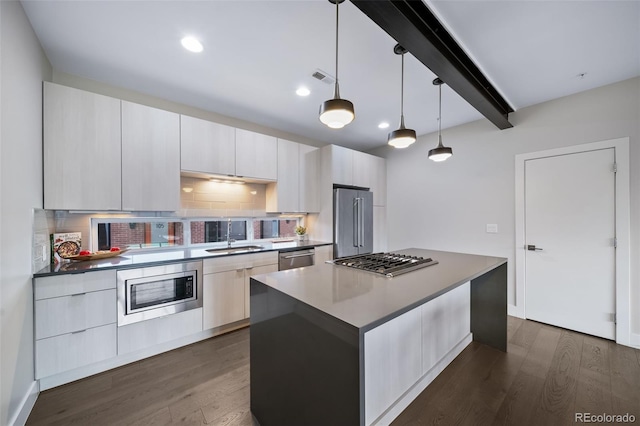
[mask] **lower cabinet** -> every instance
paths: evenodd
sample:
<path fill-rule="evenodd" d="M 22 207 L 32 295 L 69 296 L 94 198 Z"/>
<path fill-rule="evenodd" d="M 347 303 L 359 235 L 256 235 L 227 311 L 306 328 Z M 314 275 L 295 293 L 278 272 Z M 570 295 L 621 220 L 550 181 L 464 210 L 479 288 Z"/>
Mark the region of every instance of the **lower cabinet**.
<path fill-rule="evenodd" d="M 258 253 L 223 257 L 203 260 L 203 272 L 204 276 L 203 289 L 203 330 L 218 327 L 244 319 L 249 318 L 249 282 L 252 275 L 278 271 L 278 252 L 273 252 Z"/>
<path fill-rule="evenodd" d="M 314 264 L 321 264 L 327 262 L 325 261 L 333 260 L 333 245 L 326 245 L 322 246 L 315 246 L 315 253 Z"/>
<path fill-rule="evenodd" d="M 90 273 L 34 278 L 35 365 L 36 379 L 56 374 L 111 358 L 116 356 L 117 315 L 116 310 L 116 280 L 115 271 L 102 271 Z"/>
<path fill-rule="evenodd" d="M 393 406 L 419 381 L 426 387 L 422 379 L 426 376 L 461 342 L 470 334 L 470 282 L 462 285 L 403 314 L 365 333 L 364 338 L 364 360 L 365 424 L 369 425 L 375 423 L 389 408 Z"/>
<path fill-rule="evenodd" d="M 147 320 L 124 326 L 118 327 L 118 355 L 148 348 L 202 331 L 202 308 L 198 308 L 153 319 Z"/>

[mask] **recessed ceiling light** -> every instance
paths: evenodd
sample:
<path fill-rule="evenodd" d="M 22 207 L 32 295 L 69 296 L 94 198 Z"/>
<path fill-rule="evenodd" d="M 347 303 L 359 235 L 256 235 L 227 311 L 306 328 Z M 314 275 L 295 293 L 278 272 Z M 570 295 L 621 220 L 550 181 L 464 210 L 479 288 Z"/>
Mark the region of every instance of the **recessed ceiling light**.
<path fill-rule="evenodd" d="M 296 94 L 299 96 L 304 97 L 309 95 L 310 94 L 310 90 L 308 88 L 304 87 L 300 87 L 296 90 Z"/>
<path fill-rule="evenodd" d="M 184 48 L 192 52 L 197 53 L 202 52 L 203 50 L 203 46 L 196 38 L 189 36 L 182 38 L 181 43 Z"/>
<path fill-rule="evenodd" d="M 378 124 L 378 128 L 383 129 L 385 129 L 389 127 L 389 123 L 387 122 L 382 122 Z"/>

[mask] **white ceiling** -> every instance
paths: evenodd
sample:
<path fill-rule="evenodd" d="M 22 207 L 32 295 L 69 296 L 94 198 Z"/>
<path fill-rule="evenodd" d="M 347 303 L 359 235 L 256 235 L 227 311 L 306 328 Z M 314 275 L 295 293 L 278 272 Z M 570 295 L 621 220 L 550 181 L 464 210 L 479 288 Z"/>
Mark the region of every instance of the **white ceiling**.
<path fill-rule="evenodd" d="M 355 104 L 356 121 L 341 130 L 328 129 L 318 121 L 318 106 L 333 95 L 333 87 L 310 77 L 317 68 L 334 75 L 335 6 L 324 0 L 99 1 L 22 0 L 23 7 L 53 67 L 60 71 L 93 79 L 325 142 L 365 150 L 386 144 L 386 134 L 398 126 L 400 105 L 400 57 L 392 53 L 396 42 L 348 1 L 340 5 L 340 95 Z M 460 1 L 426 2 L 515 110 L 538 103 L 640 75 L 640 1 Z M 431 83 L 435 75 L 409 54 L 405 58 L 405 123 L 420 135 L 437 131 L 437 87 Z M 447 86 L 443 87 L 442 128 L 484 118 Z M 180 38 L 192 34 L 202 41 L 205 51 L 197 55 L 181 48 Z M 313 92 L 306 98 L 297 97 L 295 89 L 304 84 Z M 392 125 L 387 130 L 377 129 L 378 122 L 386 120 Z"/>

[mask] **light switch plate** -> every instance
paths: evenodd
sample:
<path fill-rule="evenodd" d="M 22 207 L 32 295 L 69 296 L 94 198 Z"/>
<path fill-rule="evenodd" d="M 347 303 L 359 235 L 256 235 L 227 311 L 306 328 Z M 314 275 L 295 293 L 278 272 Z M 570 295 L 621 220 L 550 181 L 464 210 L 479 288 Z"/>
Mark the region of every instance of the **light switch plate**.
<path fill-rule="evenodd" d="M 486 232 L 489 233 L 498 233 L 498 225 L 496 224 L 487 224 L 486 227 Z"/>

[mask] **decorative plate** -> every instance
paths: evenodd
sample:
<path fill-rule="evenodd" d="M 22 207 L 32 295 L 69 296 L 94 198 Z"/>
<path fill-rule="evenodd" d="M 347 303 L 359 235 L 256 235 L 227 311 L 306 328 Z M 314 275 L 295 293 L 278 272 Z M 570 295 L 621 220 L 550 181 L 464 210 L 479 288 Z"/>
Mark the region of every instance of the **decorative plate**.
<path fill-rule="evenodd" d="M 84 261 L 116 257 L 128 251 L 128 249 L 122 249 L 118 251 L 101 251 L 95 252 L 89 255 L 78 255 L 66 257 L 65 259 L 73 260 L 78 261 Z"/>

